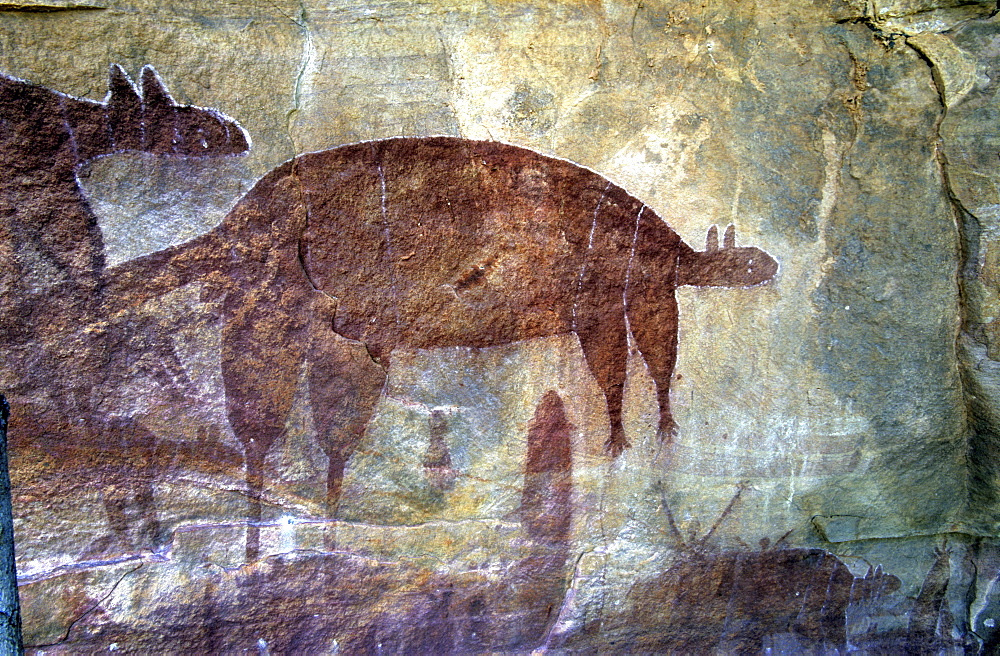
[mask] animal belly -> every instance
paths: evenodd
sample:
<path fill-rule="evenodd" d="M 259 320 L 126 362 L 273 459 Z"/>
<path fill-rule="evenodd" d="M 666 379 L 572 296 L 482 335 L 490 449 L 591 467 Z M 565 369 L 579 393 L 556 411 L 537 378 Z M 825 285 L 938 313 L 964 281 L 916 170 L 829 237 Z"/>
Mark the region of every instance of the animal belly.
<path fill-rule="evenodd" d="M 323 281 L 323 290 L 338 300 L 334 324 L 335 330 L 346 337 L 372 343 L 388 342 L 396 346 L 427 348 L 458 346 L 484 347 L 567 332 L 571 329 L 572 303 L 567 292 L 573 285 L 554 274 L 543 280 L 541 275 L 517 274 L 518 270 L 482 272 L 478 265 L 471 268 L 475 282 L 467 280 L 468 275 L 456 278 L 443 269 L 426 270 L 425 275 L 387 276 L 386 285 L 369 285 L 363 293 L 336 280 Z"/>

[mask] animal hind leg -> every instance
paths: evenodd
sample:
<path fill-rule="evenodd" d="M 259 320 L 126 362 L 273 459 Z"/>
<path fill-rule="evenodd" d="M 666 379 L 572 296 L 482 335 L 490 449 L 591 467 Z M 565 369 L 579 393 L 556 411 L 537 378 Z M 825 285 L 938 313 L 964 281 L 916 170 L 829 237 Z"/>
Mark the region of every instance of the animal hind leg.
<path fill-rule="evenodd" d="M 314 426 L 322 448 L 328 458 L 326 506 L 328 518 L 335 516 L 340 495 L 345 465 L 359 444 L 381 396 L 387 377 L 384 357 L 381 365 L 373 361 L 365 344 L 336 335 L 328 321 L 318 319 L 313 325 L 308 354 L 309 364 L 309 392 Z"/>

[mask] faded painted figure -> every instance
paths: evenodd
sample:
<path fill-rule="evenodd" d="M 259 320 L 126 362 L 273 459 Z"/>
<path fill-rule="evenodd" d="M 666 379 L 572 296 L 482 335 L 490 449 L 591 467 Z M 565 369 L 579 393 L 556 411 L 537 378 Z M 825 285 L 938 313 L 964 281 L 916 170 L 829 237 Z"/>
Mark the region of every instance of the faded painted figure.
<path fill-rule="evenodd" d="M 224 297 L 223 370 L 230 425 L 245 446 L 251 494 L 259 494 L 264 456 L 285 426 L 303 361 L 308 360 L 310 397 L 316 426 L 329 458 L 328 511 L 334 512 L 346 461 L 358 444 L 382 391 L 393 350 L 455 346 L 486 347 L 565 333 L 577 334 L 587 363 L 605 395 L 610 423 L 609 454 L 616 455 L 629 445 L 621 422 L 630 330 L 658 387 L 661 434 L 670 435 L 676 430 L 668 397 L 676 360 L 678 327 L 675 289 L 682 285 L 751 286 L 771 281 L 779 265 L 761 249 L 736 247 L 732 227 L 721 244 L 713 227 L 705 252 L 696 252 L 643 203 L 598 174 L 571 163 L 501 143 L 438 137 L 393 139 L 356 144 L 295 158 L 266 175 L 238 204 L 218 229 L 196 240 L 126 264 L 117 271 L 117 284 L 130 289 L 174 285 L 217 271 Z"/>
<path fill-rule="evenodd" d="M 110 66 L 108 92 L 104 102 L 72 97 L 28 82 L 0 74 L 0 248 L 0 287 L 5 301 L 0 311 L 0 326 L 10 340 L 25 341 L 42 332 L 55 332 L 72 323 L 94 319 L 102 293 L 105 262 L 101 232 L 76 178 L 77 168 L 87 161 L 107 154 L 135 151 L 187 157 L 216 156 L 245 153 L 249 148 L 246 133 L 230 118 L 215 110 L 176 104 L 152 66 L 141 69 L 141 93 L 119 65 Z"/>
<path fill-rule="evenodd" d="M 247 152 L 250 143 L 241 126 L 217 110 L 177 104 L 152 66 L 143 67 L 138 88 L 119 65 L 110 65 L 107 97 L 102 101 L 77 98 L 0 73 L 0 347 L 4 360 L 0 386 L 10 396 L 14 411 L 10 437 L 15 445 L 43 445 L 87 463 L 88 475 L 99 482 L 113 533 L 92 548 L 92 556 L 116 545 L 132 548 L 126 535 L 129 515 L 140 516 L 142 546 L 158 546 L 162 537 L 153 507 L 156 437 L 133 418 L 120 417 L 105 399 L 124 385 L 135 368 L 158 360 L 150 373 L 169 390 L 186 376 L 165 330 L 156 332 L 133 314 L 116 314 L 107 300 L 104 244 L 98 223 L 76 178 L 79 167 L 93 158 L 132 150 L 183 158 L 233 156 Z M 128 465 L 106 467 L 109 454 Z"/>

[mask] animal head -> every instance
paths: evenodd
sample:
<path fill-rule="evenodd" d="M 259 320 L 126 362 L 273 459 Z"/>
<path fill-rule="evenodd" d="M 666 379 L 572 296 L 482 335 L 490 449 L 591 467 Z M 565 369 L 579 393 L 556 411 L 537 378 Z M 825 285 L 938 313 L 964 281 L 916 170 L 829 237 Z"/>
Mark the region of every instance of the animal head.
<path fill-rule="evenodd" d="M 750 287 L 766 283 L 772 280 L 778 271 L 778 262 L 763 250 L 755 247 L 736 247 L 735 226 L 731 225 L 727 228 L 722 246 L 720 248 L 717 227 L 713 225 L 708 232 L 705 251 L 692 253 L 681 257 L 678 263 L 677 285 L 737 287 Z"/>
<path fill-rule="evenodd" d="M 147 65 L 141 71 L 141 92 L 121 67 L 113 63 L 109 73 L 109 91 L 105 103 L 112 149 L 116 151 L 132 150 L 189 157 L 242 154 L 249 149 L 249 140 L 245 131 L 234 120 L 215 110 L 178 104 L 173 99 L 155 70 Z"/>

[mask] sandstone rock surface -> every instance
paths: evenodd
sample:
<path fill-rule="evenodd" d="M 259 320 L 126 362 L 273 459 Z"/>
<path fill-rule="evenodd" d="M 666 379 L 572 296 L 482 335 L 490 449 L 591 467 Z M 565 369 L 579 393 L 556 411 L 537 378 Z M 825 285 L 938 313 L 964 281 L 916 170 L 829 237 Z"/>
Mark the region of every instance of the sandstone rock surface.
<path fill-rule="evenodd" d="M 17 554 L 26 646 L 36 653 L 350 653 L 705 652 L 734 653 L 989 653 L 1000 646 L 1000 466 L 1000 205 L 996 126 L 1000 27 L 993 3 L 932 0 L 814 3 L 656 2 L 153 2 L 105 0 L 83 3 L 0 2 L 0 388 L 11 402 L 10 449 Z"/>

